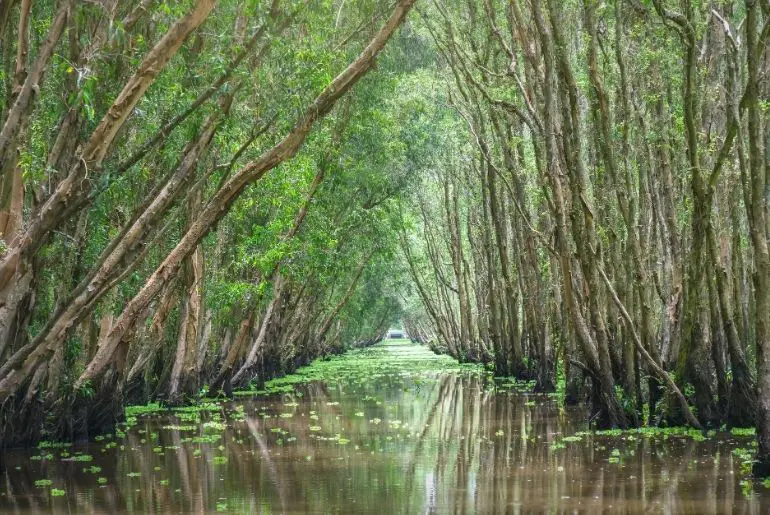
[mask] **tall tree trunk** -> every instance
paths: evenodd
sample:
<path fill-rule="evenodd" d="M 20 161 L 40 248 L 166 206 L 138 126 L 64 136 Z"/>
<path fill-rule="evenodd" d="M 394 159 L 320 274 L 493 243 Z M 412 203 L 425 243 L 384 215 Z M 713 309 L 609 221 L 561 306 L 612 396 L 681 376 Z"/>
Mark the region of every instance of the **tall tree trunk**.
<path fill-rule="evenodd" d="M 759 80 L 759 59 L 766 49 L 757 46 L 758 1 L 754 0 L 746 0 L 746 21 L 747 67 L 748 71 L 746 93 L 748 117 L 749 163 L 750 198 L 749 221 L 751 239 L 755 257 L 755 269 L 753 277 L 756 312 L 756 345 L 758 388 L 758 406 L 757 427 L 758 447 L 757 460 L 754 466 L 754 474 L 761 477 L 770 476 L 770 245 L 768 241 L 770 233 L 770 217 L 767 190 L 768 185 L 766 156 L 767 148 L 762 147 L 763 122 L 761 116 L 758 96 Z"/>
<path fill-rule="evenodd" d="M 248 185 L 259 180 L 269 171 L 298 152 L 316 121 L 326 115 L 341 97 L 347 93 L 353 85 L 371 69 L 375 59 L 394 32 L 401 24 L 416 0 L 400 0 L 396 5 L 389 19 L 358 57 L 327 86 L 304 113 L 286 137 L 256 160 L 246 165 L 215 193 L 198 218 L 177 245 L 149 278 L 138 294 L 128 302 L 108 338 L 75 384 L 76 389 L 86 381 L 101 375 L 110 363 L 115 352 L 142 312 L 160 290 L 178 271 L 182 261 L 211 229 L 229 210 L 235 200 Z M 6 388 L 0 387 L 0 399 L 5 397 Z"/>

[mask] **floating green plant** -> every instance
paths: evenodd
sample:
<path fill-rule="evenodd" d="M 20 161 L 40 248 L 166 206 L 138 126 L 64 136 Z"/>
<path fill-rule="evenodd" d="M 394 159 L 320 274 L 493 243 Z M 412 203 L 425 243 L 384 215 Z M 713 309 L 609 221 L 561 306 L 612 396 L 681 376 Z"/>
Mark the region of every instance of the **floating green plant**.
<path fill-rule="evenodd" d="M 86 454 L 79 454 L 69 458 L 69 461 L 84 462 L 89 462 L 93 460 L 93 456 Z"/>

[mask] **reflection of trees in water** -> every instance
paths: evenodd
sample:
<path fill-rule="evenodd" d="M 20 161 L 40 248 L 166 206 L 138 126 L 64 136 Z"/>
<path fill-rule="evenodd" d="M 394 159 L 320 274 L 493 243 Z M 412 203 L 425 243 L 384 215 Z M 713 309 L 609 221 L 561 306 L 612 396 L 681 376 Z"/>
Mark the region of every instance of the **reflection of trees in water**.
<path fill-rule="evenodd" d="M 746 503 L 731 471 L 739 471 L 740 464 L 720 442 L 673 438 L 665 442 L 641 438 L 628 441 L 598 438 L 568 445 L 565 449 L 551 450 L 551 443 L 556 435 L 571 434 L 580 429 L 549 402 L 526 407 L 526 397 L 485 392 L 478 378 L 455 376 L 442 378 L 440 409 L 431 412 L 430 429 L 422 433 L 406 471 L 411 478 L 408 485 L 423 485 L 424 489 L 411 487 L 424 493 L 423 506 L 427 512 L 489 513 L 525 510 L 607 510 L 656 511 L 664 509 L 674 512 L 707 513 L 741 510 L 746 513 L 758 513 L 769 507 L 766 494 Z M 615 446 L 622 451 L 622 465 L 609 463 L 608 459 Z M 719 462 L 712 458 L 721 452 Z"/>
<path fill-rule="evenodd" d="M 311 384 L 302 388 L 303 396 L 245 401 L 245 421 L 230 421 L 220 440 L 209 443 L 192 443 L 190 437 L 212 433 L 200 427 L 194 432 L 160 428 L 172 421 L 167 417 L 154 417 L 132 429 L 123 443 L 124 451 L 100 453 L 100 446 L 90 446 L 95 462 L 64 462 L 59 459 L 30 465 L 26 458 L 11 454 L 4 462 L 0 512 L 12 509 L 44 511 L 54 506 L 64 511 L 95 512 L 138 511 L 211 512 L 219 501 L 236 511 L 323 511 L 401 513 L 504 513 L 522 511 L 659 511 L 709 513 L 723 512 L 760 513 L 769 506 L 766 492 L 747 503 L 731 471 L 739 471 L 740 461 L 729 453 L 731 446 L 715 441 L 696 442 L 678 437 L 663 441 L 638 438 L 627 440 L 593 437 L 554 451 L 550 446 L 561 437 L 583 429 L 581 416 L 574 416 L 539 397 L 535 406 L 526 406 L 527 396 L 486 390 L 483 378 L 453 373 L 417 383 L 408 378 L 379 377 L 362 384 Z M 33 481 L 48 477 L 68 495 L 52 500 Z M 351 442 L 346 445 L 318 438 L 339 433 Z M 607 462 L 614 448 L 621 450 L 622 464 Z M 102 473 L 93 475 L 81 471 L 92 464 L 102 467 Z M 282 419 L 277 415 L 292 408 L 296 416 Z M 98 475 L 110 478 L 107 486 L 96 485 Z M 263 418 L 261 407 L 266 406 L 273 417 Z M 400 419 L 409 430 L 388 423 Z M 319 433 L 308 430 L 311 424 L 323 427 Z M 227 464 L 217 464 L 216 456 L 228 458 Z M 284 407 L 289 400 L 297 401 L 297 408 Z M 317 412 L 318 421 L 309 419 L 310 410 Z M 270 431 L 280 427 L 289 434 Z"/>

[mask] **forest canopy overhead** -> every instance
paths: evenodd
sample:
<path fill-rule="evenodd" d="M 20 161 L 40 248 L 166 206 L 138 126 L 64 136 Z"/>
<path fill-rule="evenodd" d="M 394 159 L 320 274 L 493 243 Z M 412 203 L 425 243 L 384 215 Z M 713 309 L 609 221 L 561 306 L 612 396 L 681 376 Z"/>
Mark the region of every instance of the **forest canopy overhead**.
<path fill-rule="evenodd" d="M 0 136 L 0 403 L 3 445 L 34 440 L 42 435 L 90 435 L 116 422 L 123 403 L 162 399 L 172 404 L 259 381 L 350 345 L 372 343 L 400 318 L 409 334 L 461 360 L 487 363 L 500 375 L 537 379 L 537 389 L 551 391 L 561 384 L 568 402 L 590 401 L 597 425 L 623 427 L 651 424 L 758 425 L 758 473 L 770 473 L 770 194 L 768 140 L 770 1 L 702 2 L 687 0 L 574 1 L 434 0 L 414 1 L 93 1 L 0 0 L 1 69 Z"/>

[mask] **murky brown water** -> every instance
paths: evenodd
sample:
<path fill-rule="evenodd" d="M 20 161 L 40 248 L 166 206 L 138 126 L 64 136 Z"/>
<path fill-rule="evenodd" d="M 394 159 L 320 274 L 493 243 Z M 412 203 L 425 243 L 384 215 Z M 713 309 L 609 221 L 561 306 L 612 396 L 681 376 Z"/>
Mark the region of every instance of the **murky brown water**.
<path fill-rule="evenodd" d="M 752 492 L 743 493 L 741 460 L 731 452 L 751 440 L 727 435 L 699 442 L 687 437 L 654 438 L 589 436 L 558 449 L 552 446 L 561 436 L 585 429 L 583 412 L 563 409 L 549 397 L 491 390 L 489 381 L 470 373 L 442 373 L 431 379 L 384 375 L 365 382 L 298 385 L 298 394 L 237 401 L 218 411 L 204 412 L 201 421 L 180 420 L 167 414 L 144 417 L 124 437 L 68 447 L 61 459 L 62 449 L 9 452 L 1 457 L 0 512 L 50 512 L 68 513 L 171 512 L 302 513 L 502 513 L 538 512 L 557 513 L 770 513 L 770 490 L 756 483 Z M 92 456 L 92 461 L 70 461 L 83 453 Z M 50 479 L 51 485 L 34 484 L 39 479 Z M 64 495 L 52 496 L 52 488 L 62 489 Z M 38 460 L 29 458 L 50 452 L 50 456 Z"/>

